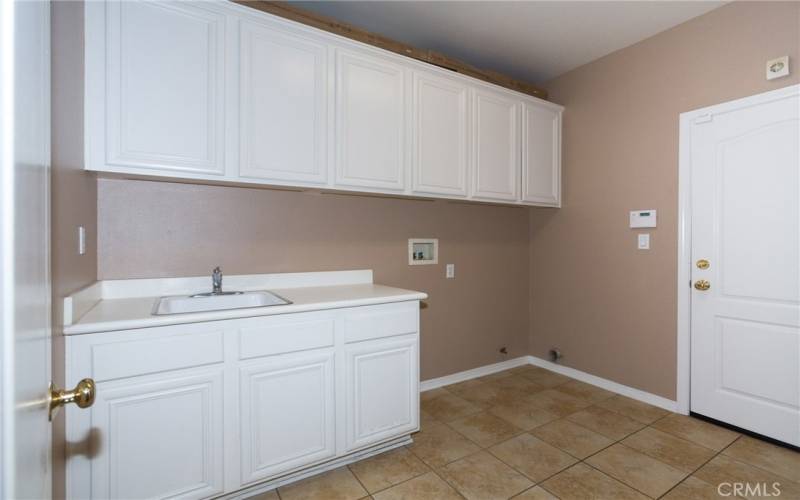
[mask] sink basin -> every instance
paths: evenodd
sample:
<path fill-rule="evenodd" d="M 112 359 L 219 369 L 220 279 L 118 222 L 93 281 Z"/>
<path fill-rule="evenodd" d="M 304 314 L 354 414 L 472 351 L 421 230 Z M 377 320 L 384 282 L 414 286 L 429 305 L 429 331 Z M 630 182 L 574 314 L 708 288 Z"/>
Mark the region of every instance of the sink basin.
<path fill-rule="evenodd" d="M 152 311 L 152 315 L 164 315 L 248 308 L 262 307 L 291 304 L 291 302 L 275 294 L 265 291 L 247 292 L 215 295 L 207 294 L 188 296 L 176 296 L 162 297 L 156 300 Z"/>

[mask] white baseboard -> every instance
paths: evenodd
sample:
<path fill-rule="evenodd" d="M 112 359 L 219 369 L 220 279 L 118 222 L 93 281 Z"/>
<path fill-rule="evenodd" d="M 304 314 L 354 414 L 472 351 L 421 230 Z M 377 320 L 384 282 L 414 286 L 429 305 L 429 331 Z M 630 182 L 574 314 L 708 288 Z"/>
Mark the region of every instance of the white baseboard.
<path fill-rule="evenodd" d="M 422 392 L 457 383 L 528 364 L 538 366 L 569 377 L 622 395 L 675 413 L 678 409 L 677 402 L 663 397 L 606 379 L 569 367 L 553 363 L 534 356 L 523 356 L 511 360 L 484 366 L 421 382 L 420 388 Z"/>
<path fill-rule="evenodd" d="M 550 362 L 534 356 L 528 356 L 529 364 L 541 367 L 572 378 L 619 394 L 673 412 L 677 412 L 677 402 L 663 397 L 590 374 L 576 369 Z"/>
<path fill-rule="evenodd" d="M 423 392 L 445 386 L 487 375 L 530 363 L 528 356 L 523 356 L 517 358 L 460 372 L 437 378 L 426 380 L 421 382 L 420 387 L 421 392 Z"/>

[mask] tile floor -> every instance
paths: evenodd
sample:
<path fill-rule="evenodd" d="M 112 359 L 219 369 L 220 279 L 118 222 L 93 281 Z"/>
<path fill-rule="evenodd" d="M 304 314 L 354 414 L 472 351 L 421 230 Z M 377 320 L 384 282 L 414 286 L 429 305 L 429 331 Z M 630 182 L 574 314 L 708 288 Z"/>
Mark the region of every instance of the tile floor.
<path fill-rule="evenodd" d="M 602 499 L 613 500 L 659 498 L 685 500 L 720 498 L 716 486 L 721 483 L 780 484 L 781 498 L 800 499 L 800 454 L 696 419 L 675 414 L 537 367 L 525 366 L 425 392 L 421 396 L 421 431 L 413 436 L 415 443 L 255 497 L 259 500 L 351 500 L 467 499 L 471 500 L 518 499 Z M 772 490 L 762 489 L 764 496 Z"/>

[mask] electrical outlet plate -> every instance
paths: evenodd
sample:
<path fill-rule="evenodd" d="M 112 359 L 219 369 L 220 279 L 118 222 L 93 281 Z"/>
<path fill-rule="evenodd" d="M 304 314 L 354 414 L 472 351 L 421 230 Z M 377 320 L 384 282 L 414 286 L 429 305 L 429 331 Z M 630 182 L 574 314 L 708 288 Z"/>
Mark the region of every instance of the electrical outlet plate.
<path fill-rule="evenodd" d="M 766 79 L 770 80 L 790 75 L 789 74 L 789 56 L 785 56 L 767 61 L 766 66 Z"/>

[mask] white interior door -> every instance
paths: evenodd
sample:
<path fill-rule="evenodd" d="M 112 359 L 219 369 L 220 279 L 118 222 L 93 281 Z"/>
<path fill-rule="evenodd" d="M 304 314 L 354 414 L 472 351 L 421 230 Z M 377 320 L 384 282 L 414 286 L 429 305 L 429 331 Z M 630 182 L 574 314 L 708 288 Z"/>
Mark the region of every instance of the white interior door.
<path fill-rule="evenodd" d="M 50 128 L 50 2 L 0 2 L 0 74 L 2 78 L 0 85 L 0 153 L 0 267 L 0 335 L 2 339 L 2 394 L 0 480 L 2 498 L 49 498 L 51 494 L 51 432 L 47 409 L 50 372 L 49 198 Z"/>
<path fill-rule="evenodd" d="M 798 86 L 713 107 L 691 124 L 692 283 L 691 316 L 691 411 L 795 445 L 800 445 L 800 203 L 800 104 Z"/>

